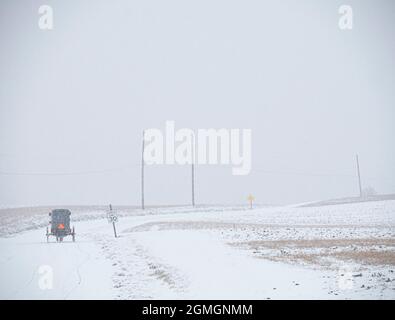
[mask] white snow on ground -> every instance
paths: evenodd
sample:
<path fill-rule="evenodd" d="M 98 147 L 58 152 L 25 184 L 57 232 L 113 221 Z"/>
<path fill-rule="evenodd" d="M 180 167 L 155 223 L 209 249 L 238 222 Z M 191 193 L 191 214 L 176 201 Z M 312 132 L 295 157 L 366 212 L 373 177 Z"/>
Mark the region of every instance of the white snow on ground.
<path fill-rule="evenodd" d="M 121 216 L 117 225 L 119 238 L 115 239 L 111 227 L 104 218 L 105 214 L 104 208 L 81 208 L 72 210 L 77 233 L 77 242 L 45 243 L 45 226 L 47 219 L 47 210 L 36 208 L 28 215 L 29 209 L 0 213 L 1 224 L 0 253 L 0 299 L 140 299 L 145 298 L 168 299 L 395 299 L 395 200 L 386 200 L 310 207 L 263 207 L 250 210 L 238 207 L 203 207 L 195 209 L 184 207 L 155 208 L 144 211 L 124 208 L 120 210 Z M 44 275 L 39 270 L 44 266 L 51 266 L 53 274 L 53 288 L 45 290 L 39 287 Z"/>
<path fill-rule="evenodd" d="M 111 278 L 112 270 L 110 263 L 104 259 L 99 246 L 83 233 L 79 234 L 78 242 L 47 243 L 43 235 L 43 229 L 24 233 L 14 237 L 0 239 L 0 281 L 1 285 L 0 294 L 0 299 L 107 299 L 114 296 Z M 52 289 L 43 290 L 41 282 L 50 271 L 53 275 Z M 91 228 L 87 226 L 86 231 Z M 47 267 L 51 268 L 49 272 Z"/>
<path fill-rule="evenodd" d="M 255 259 L 242 252 L 236 251 L 222 243 L 210 235 L 194 231 L 163 232 L 155 231 L 140 234 L 136 237 L 137 241 L 146 248 L 148 255 L 156 258 L 157 277 L 162 278 L 175 288 L 180 298 L 193 299 L 235 299 L 239 298 L 246 299 L 286 298 L 293 299 L 307 298 L 311 296 L 311 292 L 315 292 L 318 296 L 325 297 L 327 285 L 319 273 L 282 264 Z M 298 286 L 302 282 L 304 287 Z"/>

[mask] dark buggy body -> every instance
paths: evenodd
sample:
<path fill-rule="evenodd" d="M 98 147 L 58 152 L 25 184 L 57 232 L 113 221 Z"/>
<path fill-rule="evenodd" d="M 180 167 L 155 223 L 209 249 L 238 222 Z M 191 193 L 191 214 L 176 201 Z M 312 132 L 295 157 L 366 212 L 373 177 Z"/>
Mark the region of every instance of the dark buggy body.
<path fill-rule="evenodd" d="M 50 218 L 49 227 L 47 227 L 46 238 L 47 236 L 47 242 L 49 241 L 49 237 L 52 236 L 56 237 L 56 242 L 62 242 L 64 237 L 71 235 L 73 243 L 75 240 L 75 232 L 74 225 L 71 229 L 70 224 L 70 218 L 71 212 L 67 209 L 54 209 L 49 214 Z"/>

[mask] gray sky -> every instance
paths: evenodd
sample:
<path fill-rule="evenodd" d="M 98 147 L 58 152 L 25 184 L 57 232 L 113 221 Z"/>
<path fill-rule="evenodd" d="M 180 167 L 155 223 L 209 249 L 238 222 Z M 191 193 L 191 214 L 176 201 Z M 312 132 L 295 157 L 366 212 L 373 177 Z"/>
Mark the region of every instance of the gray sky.
<path fill-rule="evenodd" d="M 247 176 L 232 176 L 230 166 L 199 166 L 196 170 L 196 195 L 198 203 L 244 203 L 251 192 L 260 203 L 289 203 L 357 195 L 358 191 L 354 154 L 359 153 L 364 186 L 372 186 L 380 193 L 395 192 L 395 156 L 394 147 L 395 125 L 395 1 L 308 1 L 208 0 L 198 1 L 96 1 L 1 0 L 0 8 L 0 205 L 81 204 L 140 204 L 140 164 L 141 133 L 144 128 L 164 128 L 166 120 L 174 120 L 177 128 L 252 128 L 252 173 Z M 190 168 L 186 166 L 157 166 L 146 169 L 146 204 L 181 204 L 190 202 Z M 52 5 L 54 12 L 54 29 L 46 32 L 38 28 L 38 7 L 43 4 Z M 346 31 L 338 28 L 338 7 L 343 4 L 352 5 L 354 15 L 354 28 Z"/>

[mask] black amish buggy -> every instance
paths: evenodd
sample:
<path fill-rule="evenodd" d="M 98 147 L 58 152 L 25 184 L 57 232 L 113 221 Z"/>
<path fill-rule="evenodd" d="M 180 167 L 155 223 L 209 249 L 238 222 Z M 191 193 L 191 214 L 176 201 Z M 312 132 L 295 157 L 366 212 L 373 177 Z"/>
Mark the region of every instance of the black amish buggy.
<path fill-rule="evenodd" d="M 70 218 L 71 212 L 67 209 L 56 209 L 49 212 L 50 219 L 49 226 L 46 231 L 47 242 L 49 242 L 49 237 L 52 236 L 56 237 L 56 242 L 62 242 L 64 237 L 71 235 L 73 243 L 75 240 L 75 231 L 74 226 L 70 229 Z"/>

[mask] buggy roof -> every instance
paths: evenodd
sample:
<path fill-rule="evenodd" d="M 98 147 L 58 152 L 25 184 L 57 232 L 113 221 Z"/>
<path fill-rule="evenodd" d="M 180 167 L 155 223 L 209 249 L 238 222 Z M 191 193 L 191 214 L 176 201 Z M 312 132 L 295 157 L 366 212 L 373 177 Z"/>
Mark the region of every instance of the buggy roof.
<path fill-rule="evenodd" d="M 66 209 L 55 209 L 51 211 L 51 214 L 54 215 L 71 215 L 71 214 L 70 210 Z"/>

